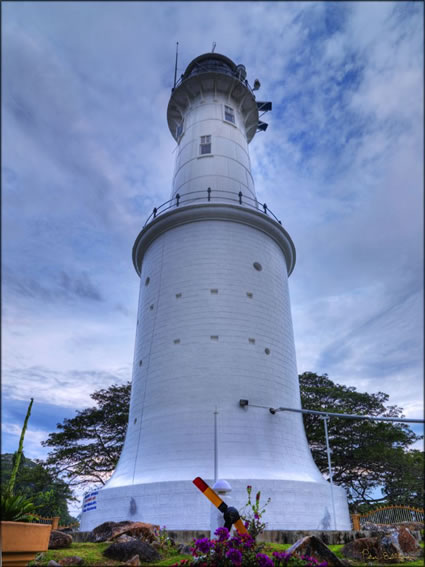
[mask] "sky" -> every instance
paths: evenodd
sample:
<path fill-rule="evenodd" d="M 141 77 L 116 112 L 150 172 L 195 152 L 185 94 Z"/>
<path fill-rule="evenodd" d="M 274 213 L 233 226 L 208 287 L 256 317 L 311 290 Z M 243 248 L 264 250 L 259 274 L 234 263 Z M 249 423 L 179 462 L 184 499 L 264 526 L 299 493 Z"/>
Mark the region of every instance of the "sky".
<path fill-rule="evenodd" d="M 273 110 L 265 116 L 269 129 L 256 135 L 249 147 L 257 195 L 283 222 L 297 248 L 297 264 L 289 280 L 298 370 L 325 373 L 335 382 L 373 393 L 380 391 L 390 394 L 389 403 L 403 408 L 406 417 L 423 419 L 423 79 L 423 2 L 18 2 L 4 1 L 2 7 L 2 452 L 15 452 L 30 396 L 35 400 L 23 448 L 28 458 L 44 458 L 48 450 L 40 445 L 62 420 L 93 404 L 90 393 L 131 379 L 139 281 L 130 259 L 133 242 L 153 208 L 170 198 L 176 144 L 167 127 L 166 111 L 174 76 L 175 50 L 179 41 L 178 77 L 195 57 L 213 49 L 246 66 L 249 82 L 260 79 L 259 100 L 273 101 Z"/>

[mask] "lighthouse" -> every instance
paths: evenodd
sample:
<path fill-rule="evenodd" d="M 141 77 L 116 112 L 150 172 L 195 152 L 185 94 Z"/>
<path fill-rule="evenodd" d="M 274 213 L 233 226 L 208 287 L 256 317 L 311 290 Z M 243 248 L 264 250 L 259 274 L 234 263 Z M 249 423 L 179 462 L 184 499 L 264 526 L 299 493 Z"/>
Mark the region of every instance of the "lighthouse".
<path fill-rule="evenodd" d="M 247 484 L 271 499 L 264 518 L 268 529 L 351 529 L 345 490 L 326 481 L 312 459 L 300 413 L 283 412 L 276 414 L 253 406 L 301 408 L 288 285 L 288 279 L 295 266 L 295 247 L 288 232 L 267 205 L 257 201 L 248 148 L 256 133 L 268 129 L 261 117 L 271 109 L 271 102 L 256 100 L 260 82 L 249 85 L 245 67 L 218 53 L 208 53 L 193 59 L 172 89 L 167 111 L 168 126 L 177 145 L 170 200 L 155 208 L 138 235 L 133 248 L 133 261 L 140 283 L 130 409 L 126 438 L 116 470 L 104 487 L 85 496 L 80 529 L 89 530 L 106 521 L 144 521 L 167 526 L 171 530 L 209 530 L 210 505 L 191 482 L 198 475 L 212 485 L 218 477 L 231 483 L 233 506 L 245 505 Z M 250 400 L 244 408 L 240 400 Z"/>

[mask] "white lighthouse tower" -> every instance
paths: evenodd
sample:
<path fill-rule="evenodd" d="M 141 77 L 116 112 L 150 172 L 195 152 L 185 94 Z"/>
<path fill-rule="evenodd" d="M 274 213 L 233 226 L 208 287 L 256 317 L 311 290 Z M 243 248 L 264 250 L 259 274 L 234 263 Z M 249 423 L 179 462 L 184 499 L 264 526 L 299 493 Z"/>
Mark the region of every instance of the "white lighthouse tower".
<path fill-rule="evenodd" d="M 104 488 L 87 496 L 83 509 L 81 530 L 89 530 L 105 521 L 138 520 L 164 525 L 169 529 L 209 529 L 210 505 L 191 482 L 199 475 L 212 485 L 216 478 L 226 479 L 232 486 L 232 505 L 239 507 L 245 505 L 247 484 L 271 499 L 265 518 L 269 529 L 351 529 L 345 492 L 334 485 L 332 505 L 331 488 L 314 463 L 308 447 L 301 414 L 284 412 L 273 415 L 267 410 L 239 406 L 241 398 L 262 406 L 301 408 L 287 279 L 295 265 L 295 247 L 288 233 L 266 206 L 258 203 L 251 171 L 248 146 L 258 130 L 265 130 L 267 125 L 259 120 L 259 111 L 271 110 L 271 103 L 257 101 L 254 92 L 260 86 L 257 80 L 252 90 L 247 81 L 244 67 L 217 53 L 207 53 L 193 60 L 172 90 L 167 113 L 168 125 L 177 145 L 171 200 L 155 210 L 136 239 L 133 250 L 133 262 L 140 279 L 140 288 L 129 421 L 124 447 L 115 472 Z"/>

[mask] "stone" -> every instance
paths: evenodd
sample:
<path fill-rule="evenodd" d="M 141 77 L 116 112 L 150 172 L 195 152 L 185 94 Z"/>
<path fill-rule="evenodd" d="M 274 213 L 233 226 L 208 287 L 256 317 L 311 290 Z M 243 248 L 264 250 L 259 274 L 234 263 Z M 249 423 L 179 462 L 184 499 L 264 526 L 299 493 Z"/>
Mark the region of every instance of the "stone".
<path fill-rule="evenodd" d="M 59 565 L 62 567 L 77 567 L 83 565 L 84 561 L 81 557 L 77 556 L 68 556 L 70 557 L 65 557 L 59 561 Z"/>
<path fill-rule="evenodd" d="M 183 544 L 179 544 L 177 548 L 178 553 L 180 554 L 184 554 L 191 555 L 192 549 L 193 548 L 189 545 Z"/>
<path fill-rule="evenodd" d="M 150 543 L 157 540 L 156 532 L 159 531 L 159 526 L 154 525 L 149 523 L 141 522 L 121 521 L 123 522 L 106 522 L 98 526 L 92 530 L 90 540 L 95 543 L 107 541 L 112 541 L 124 534 L 144 540 Z"/>
<path fill-rule="evenodd" d="M 116 542 L 111 544 L 103 553 L 107 558 L 125 562 L 131 559 L 137 554 L 142 562 L 158 561 L 160 558 L 159 554 L 149 543 L 139 540 L 127 542 Z"/>
<path fill-rule="evenodd" d="M 111 539 L 113 535 L 117 534 L 118 529 L 130 525 L 134 522 L 128 521 L 123 521 L 121 522 L 105 522 L 98 526 L 92 530 L 90 540 L 95 543 L 107 541 Z"/>
<path fill-rule="evenodd" d="M 71 535 L 62 532 L 57 530 L 52 530 L 50 536 L 49 544 L 47 549 L 56 549 L 69 548 L 71 545 L 73 540 Z"/>
<path fill-rule="evenodd" d="M 341 552 L 347 559 L 364 562 L 374 562 L 378 561 L 385 562 L 397 563 L 401 561 L 400 548 L 395 544 L 393 539 L 389 536 L 382 536 L 378 537 L 360 538 L 346 544 L 342 549 Z"/>
<path fill-rule="evenodd" d="M 53 560 L 51 560 L 47 563 L 47 567 L 61 567 L 60 563 L 57 562 Z"/>
<path fill-rule="evenodd" d="M 115 538 L 114 537 L 114 541 L 117 542 L 123 543 L 131 541 L 137 541 L 137 538 L 130 536 L 126 534 L 122 534 Z"/>
<path fill-rule="evenodd" d="M 132 536 L 150 543 L 157 541 L 157 533 L 159 530 L 159 526 L 153 525 L 149 523 L 139 522 L 133 522 L 128 526 L 123 526 L 114 530 L 114 533 L 110 539 L 114 540 L 118 537 L 123 534 L 130 536 Z"/>
<path fill-rule="evenodd" d="M 398 531 L 398 543 L 402 551 L 406 555 L 411 556 L 415 556 L 420 555 L 422 550 L 418 543 L 414 537 L 411 533 L 410 530 L 402 526 Z"/>
<path fill-rule="evenodd" d="M 136 554 L 129 560 L 125 563 L 125 565 L 129 565 L 131 566 L 138 567 L 141 565 L 139 555 Z"/>
<path fill-rule="evenodd" d="M 309 556 L 314 558 L 321 562 L 327 561 L 328 567 L 344 567 L 344 563 L 316 536 L 307 536 L 299 540 L 288 549 L 285 553 L 295 554 L 301 556 Z"/>

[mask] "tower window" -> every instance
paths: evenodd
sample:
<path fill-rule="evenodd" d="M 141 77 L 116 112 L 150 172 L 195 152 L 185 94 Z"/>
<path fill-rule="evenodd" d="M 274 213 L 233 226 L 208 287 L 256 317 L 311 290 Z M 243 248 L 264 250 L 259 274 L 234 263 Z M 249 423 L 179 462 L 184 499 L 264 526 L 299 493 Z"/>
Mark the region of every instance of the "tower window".
<path fill-rule="evenodd" d="M 207 135 L 205 136 L 201 136 L 200 139 L 200 155 L 210 154 L 211 152 L 211 135 Z"/>
<path fill-rule="evenodd" d="M 225 120 L 235 124 L 235 117 L 234 110 L 233 108 L 226 105 L 225 104 L 224 109 Z"/>

